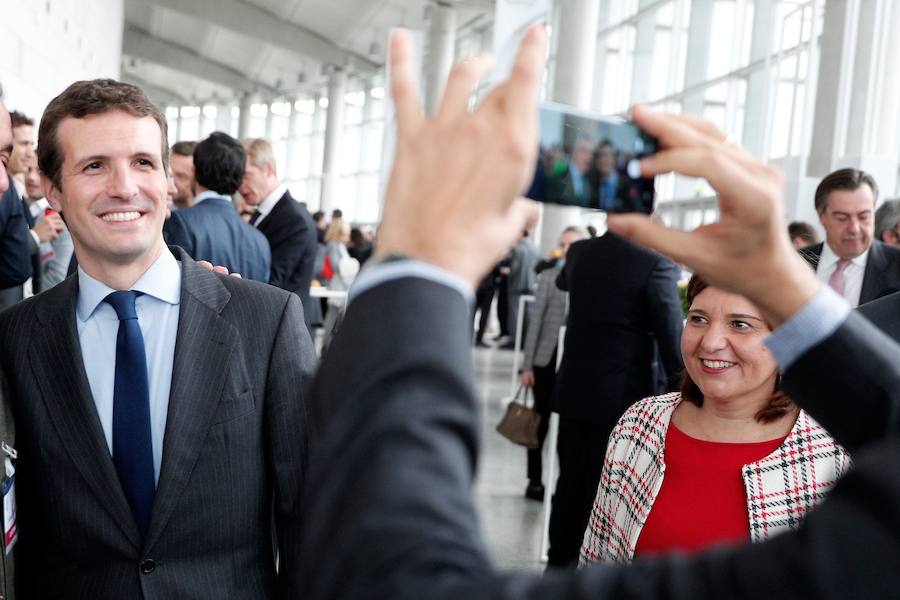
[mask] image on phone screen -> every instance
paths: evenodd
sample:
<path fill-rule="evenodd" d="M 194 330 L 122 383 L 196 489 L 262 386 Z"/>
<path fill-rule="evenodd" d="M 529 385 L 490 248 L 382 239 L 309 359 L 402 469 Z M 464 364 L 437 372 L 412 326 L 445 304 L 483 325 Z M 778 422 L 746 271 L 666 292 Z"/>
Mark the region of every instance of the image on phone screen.
<path fill-rule="evenodd" d="M 657 141 L 631 122 L 622 119 L 596 116 L 561 105 L 547 103 L 540 107 L 539 153 L 534 178 L 526 196 L 538 201 L 598 210 L 612 213 L 627 212 L 652 213 L 654 200 L 654 179 L 640 177 L 639 160 L 658 151 Z"/>

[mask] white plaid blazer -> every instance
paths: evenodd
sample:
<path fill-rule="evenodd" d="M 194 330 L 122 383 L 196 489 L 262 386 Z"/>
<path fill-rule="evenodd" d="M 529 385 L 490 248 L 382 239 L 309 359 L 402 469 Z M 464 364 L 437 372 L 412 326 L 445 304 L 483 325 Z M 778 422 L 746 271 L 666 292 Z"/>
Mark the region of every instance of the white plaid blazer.
<path fill-rule="evenodd" d="M 662 484 L 665 470 L 664 453 L 666 433 L 674 411 L 681 401 L 681 394 L 676 392 L 641 400 L 629 408 L 617 424 L 610 437 L 597 495 L 591 514 L 580 555 L 581 564 L 599 561 L 612 562 L 630 562 L 641 531 Z M 773 452 L 759 461 L 744 465 L 742 471 L 747 501 L 751 542 L 762 542 L 783 531 L 796 529 L 808 511 L 821 502 L 831 488 L 850 465 L 850 456 L 822 426 L 801 410 L 793 427 L 782 444 Z"/>

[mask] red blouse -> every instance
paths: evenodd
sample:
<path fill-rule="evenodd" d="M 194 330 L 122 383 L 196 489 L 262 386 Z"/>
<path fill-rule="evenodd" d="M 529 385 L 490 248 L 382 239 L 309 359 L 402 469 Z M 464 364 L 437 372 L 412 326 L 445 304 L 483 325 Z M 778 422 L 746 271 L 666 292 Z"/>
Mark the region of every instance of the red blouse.
<path fill-rule="evenodd" d="M 697 552 L 718 544 L 735 544 L 749 541 L 747 502 L 741 470 L 743 465 L 757 461 L 774 452 L 783 442 L 785 438 L 753 443 L 728 443 L 704 441 L 689 436 L 670 423 L 666 434 L 665 445 L 665 473 L 662 485 L 640 534 L 635 549 L 635 557 L 674 550 Z"/>

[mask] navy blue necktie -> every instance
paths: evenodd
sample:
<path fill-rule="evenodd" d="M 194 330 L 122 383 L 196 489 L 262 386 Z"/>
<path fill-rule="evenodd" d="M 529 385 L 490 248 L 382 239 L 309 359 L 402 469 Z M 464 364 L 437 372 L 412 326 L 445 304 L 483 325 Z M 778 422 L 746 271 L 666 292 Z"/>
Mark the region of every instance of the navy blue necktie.
<path fill-rule="evenodd" d="M 155 494 L 155 486 L 150 417 L 148 372 L 143 338 L 135 308 L 135 301 L 140 292 L 132 291 L 115 291 L 103 300 L 114 308 L 120 321 L 117 338 L 114 388 L 112 452 L 114 464 L 121 484 L 141 532 L 145 534 L 148 527 Z"/>

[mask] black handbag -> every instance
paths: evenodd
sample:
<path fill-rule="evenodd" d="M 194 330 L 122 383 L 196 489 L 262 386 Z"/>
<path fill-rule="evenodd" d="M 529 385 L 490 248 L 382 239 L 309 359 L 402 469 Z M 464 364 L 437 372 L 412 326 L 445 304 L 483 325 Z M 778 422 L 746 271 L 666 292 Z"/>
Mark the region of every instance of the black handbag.
<path fill-rule="evenodd" d="M 515 396 L 508 406 L 505 414 L 496 428 L 499 433 L 512 442 L 533 450 L 539 446 L 538 435 L 538 429 L 542 418 L 534 409 L 527 406 L 527 396 L 531 386 L 519 385 Z"/>

